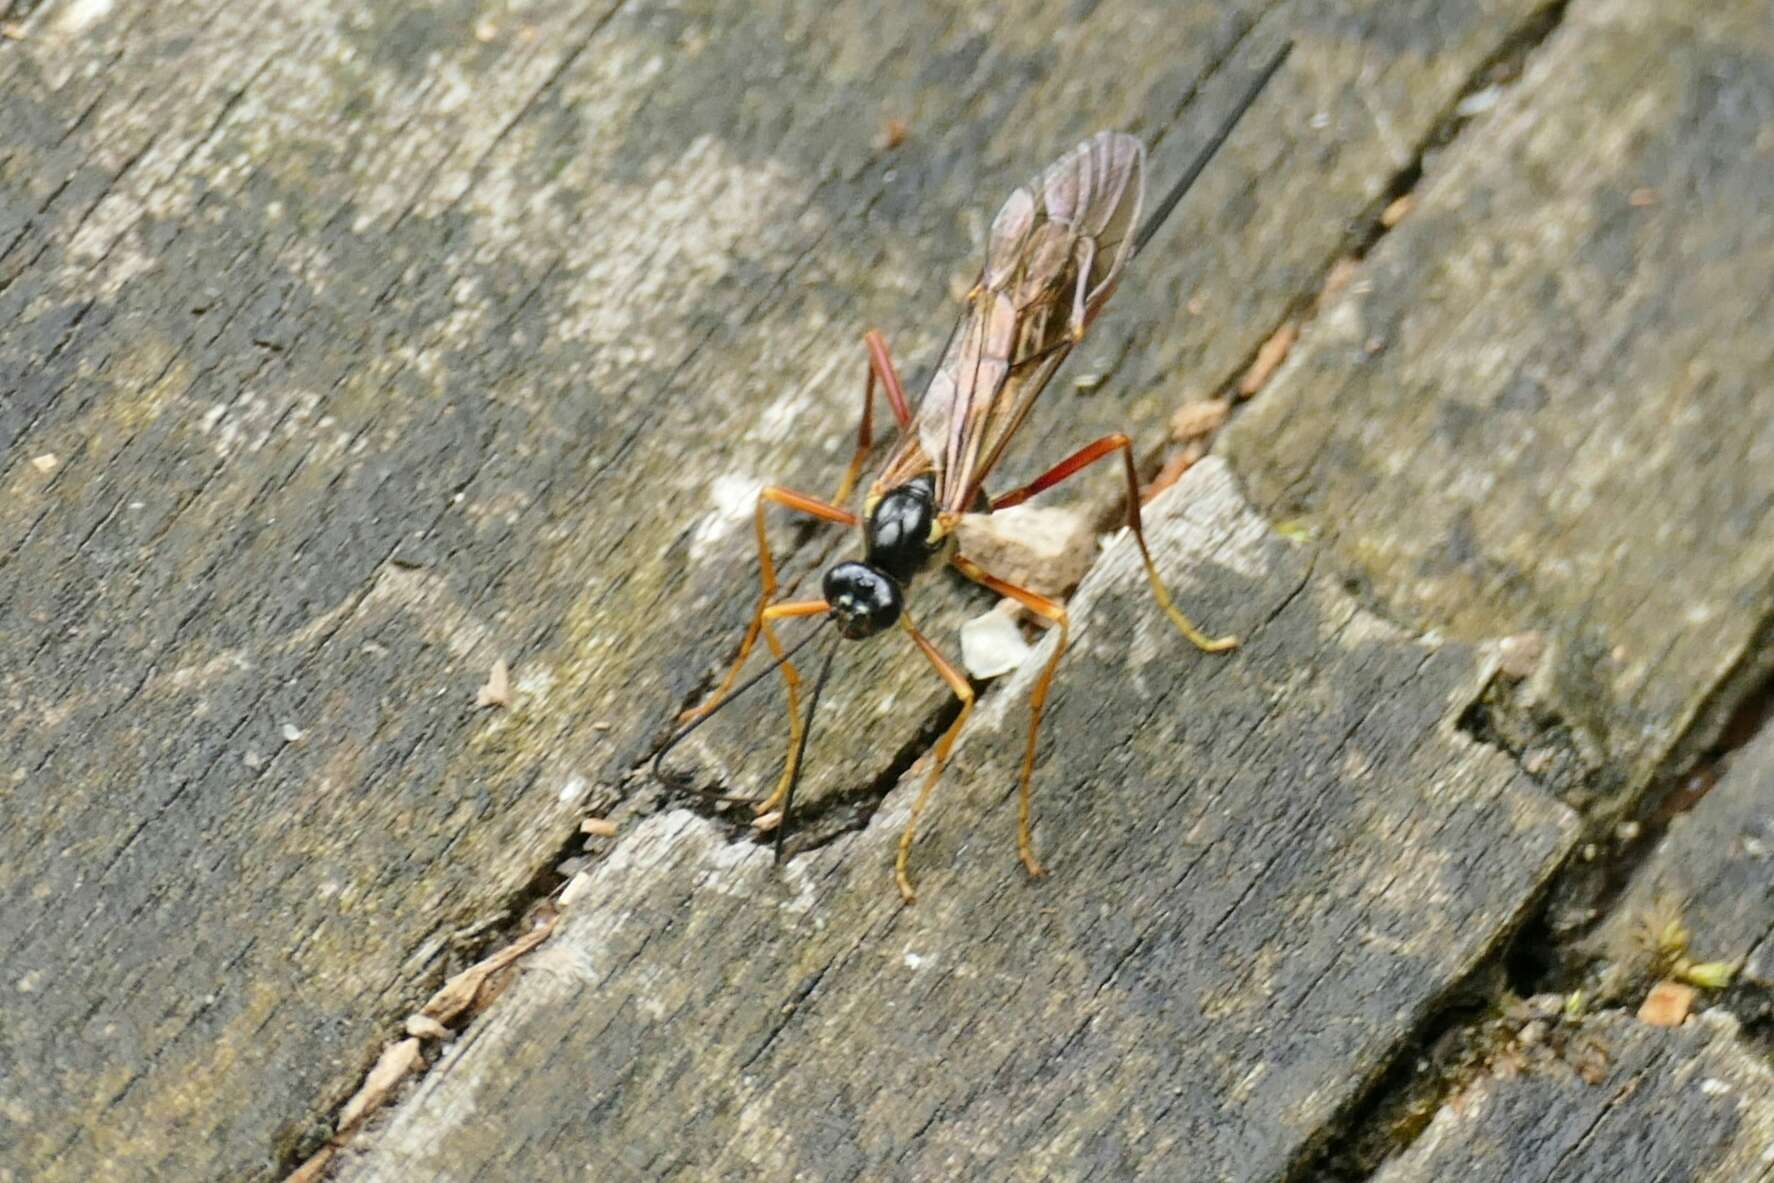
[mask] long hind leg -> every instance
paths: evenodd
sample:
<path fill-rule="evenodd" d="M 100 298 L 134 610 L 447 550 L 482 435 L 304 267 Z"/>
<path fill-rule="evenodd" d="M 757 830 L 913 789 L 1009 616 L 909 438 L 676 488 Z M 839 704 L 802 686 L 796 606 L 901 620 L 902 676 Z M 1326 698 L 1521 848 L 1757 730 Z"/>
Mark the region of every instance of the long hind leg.
<path fill-rule="evenodd" d="M 956 555 L 950 561 L 963 575 L 999 594 L 1014 600 L 1059 628 L 1058 644 L 1038 678 L 1031 694 L 1029 730 L 1018 783 L 1018 855 L 1031 877 L 1046 874 L 1033 852 L 1031 825 L 1032 807 L 1032 776 L 1038 744 L 1039 729 L 1046 701 L 1058 666 L 1068 646 L 1069 636 L 1069 618 L 1063 604 L 995 577 L 964 556 Z"/>
<path fill-rule="evenodd" d="M 975 694 L 965 676 L 944 658 L 913 624 L 909 616 L 902 614 L 900 620 L 905 631 L 962 703 L 961 711 L 939 739 L 934 750 L 932 766 L 914 801 L 899 843 L 895 866 L 896 882 L 905 903 L 914 904 L 917 898 L 909 876 L 908 863 L 919 819 L 927 804 L 946 764 L 948 757 L 972 710 Z"/>

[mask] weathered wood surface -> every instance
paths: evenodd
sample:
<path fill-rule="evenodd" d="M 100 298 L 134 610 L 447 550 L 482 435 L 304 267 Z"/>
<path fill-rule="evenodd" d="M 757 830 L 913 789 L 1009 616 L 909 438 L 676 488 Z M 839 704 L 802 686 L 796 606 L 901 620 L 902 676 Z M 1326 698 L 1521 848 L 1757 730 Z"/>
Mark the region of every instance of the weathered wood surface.
<path fill-rule="evenodd" d="M 1737 986 L 1762 993 L 1764 1009 L 1774 1004 L 1774 730 L 1766 730 L 1758 739 L 1734 755 L 1719 782 L 1690 813 L 1678 816 L 1605 921 L 1585 942 L 1588 953 L 1604 965 L 1603 985 L 1610 992 L 1643 989 L 1647 979 L 1671 968 L 1657 963 L 1675 954 L 1703 964 L 1730 964 Z M 1687 932 L 1686 947 L 1659 951 L 1660 932 L 1673 923 Z"/>
<path fill-rule="evenodd" d="M 564 924 L 474 1035 L 438 1065 L 345 1179 L 597 1177 L 662 1178 L 1157 1178 L 1279 1180 L 1447 986 L 1491 950 L 1575 837 L 1573 818 L 1500 753 L 1457 733 L 1446 721 L 1477 693 L 1485 670 L 1471 648 L 1415 640 L 1358 608 L 1313 564 L 1311 548 L 1287 542 L 1248 510 L 1223 464 L 1207 461 L 1154 506 L 1154 548 L 1190 603 L 1246 638 L 1230 660 L 1194 654 L 1155 610 L 1130 538 L 1097 565 L 1074 600 L 1075 648 L 1049 710 L 1056 743 L 1042 766 L 1038 839 L 1053 876 L 1031 888 L 1014 858 L 1012 785 L 1034 665 L 1014 676 L 960 746 L 918 849 L 923 898 L 907 911 L 888 887 L 891 849 L 921 775 L 911 771 L 868 828 L 772 871 L 767 850 L 730 844 L 716 827 L 682 811 L 651 818 L 594 869 Z"/>
<path fill-rule="evenodd" d="M 1083 363 L 1116 365 L 1112 397 L 1067 401 L 1028 456 L 1119 426 L 1151 439 L 1176 399 L 1229 377 L 1318 272 L 1481 63 L 1535 10 L 1524 0 L 1463 7 L 1391 1 L 1317 12 L 1253 3 L 1044 5 L 576 4 L 508 12 L 389 4 L 112 6 L 72 1 L 30 6 L 17 39 L 0 39 L 0 488 L 0 629 L 4 629 L 0 953 L 15 1008 L 0 1033 L 4 1165 L 32 1179 L 266 1177 L 300 1148 L 360 1077 L 382 1035 L 453 963 L 452 935 L 496 917 L 566 845 L 580 809 L 609 810 L 661 725 L 732 642 L 754 567 L 740 519 L 746 490 L 764 476 L 824 487 L 853 419 L 863 326 L 882 325 L 909 360 L 929 356 L 991 205 L 1038 164 L 1101 125 L 1162 138 L 1153 169 L 1174 171 L 1237 90 L 1237 75 L 1288 31 L 1301 40 L 1292 66 L 1116 302 Z M 865 782 L 914 739 L 937 700 L 923 670 L 864 665 L 902 696 L 897 716 L 849 704 L 828 734 L 853 734 L 852 762 L 827 759 L 814 789 Z M 495 718 L 473 713 L 473 690 L 500 656 L 517 668 L 517 709 Z M 891 155 L 871 145 L 884 116 L 907 118 L 913 138 Z M 1206 76 L 1203 98 L 1177 113 L 1192 80 Z"/>
<path fill-rule="evenodd" d="M 1007 478 L 1105 430 L 1153 441 L 1176 403 L 1222 388 L 1358 236 L 1484 63 L 1561 11 L 1524 0 L 1042 5 L 566 4 L 513 11 L 383 4 L 117 6 L 70 0 L 8 7 L 0 43 L 0 644 L 0 1171 L 34 1179 L 269 1178 L 314 1143 L 396 1024 L 460 958 L 454 938 L 506 913 L 566 847 L 580 812 L 655 808 L 628 775 L 732 642 L 751 598 L 745 497 L 761 479 L 828 488 L 853 422 L 863 326 L 884 327 L 914 376 L 937 344 L 993 203 L 1035 166 L 1102 125 L 1155 138 L 1154 177 L 1175 171 L 1282 34 L 1299 41 L 1289 68 L 1126 283 L 1074 367 L 1109 375 L 1090 398 L 1062 389 Z M 1767 393 L 1744 376 L 1767 369 L 1769 84 L 1763 0 L 1677 17 L 1655 4 L 1575 0 L 1519 85 L 1430 164 L 1418 205 L 1258 404 L 1234 463 L 1277 517 L 1295 493 L 1330 543 L 1319 563 L 1267 536 L 1251 551 L 1302 591 L 1220 665 L 1183 648 L 1114 569 L 1097 574 L 1106 622 L 1067 673 L 1041 778 L 1042 839 L 1062 878 L 1031 888 L 1016 879 L 1002 794 L 1020 726 L 1008 691 L 967 746 L 921 855 L 931 899 L 901 915 L 885 893 L 896 809 L 788 865 L 792 896 L 771 910 L 759 855 L 712 821 L 658 812 L 591 872 L 638 909 L 613 931 L 639 961 L 596 961 L 596 895 L 569 917 L 551 973 L 526 976 L 356 1167 L 392 1173 L 423 1130 L 496 1175 L 501 1148 L 468 1108 L 428 1109 L 480 1082 L 528 1105 L 512 1135 L 564 1163 L 628 1149 L 586 1144 L 585 1072 L 620 1077 L 625 1046 L 648 1090 L 597 1117 L 689 1128 L 710 1156 L 803 1152 L 751 1117 L 773 1105 L 819 1115 L 809 1144 L 940 1173 L 952 1138 L 988 1129 L 966 1152 L 1082 1172 L 1183 1154 L 1175 1129 L 1237 1178 L 1271 1178 L 1313 1147 L 1429 1008 L 1520 915 L 1570 836 L 1565 813 L 1449 725 L 1486 671 L 1463 646 L 1417 641 L 1343 602 L 1325 572 L 1359 571 L 1384 614 L 1472 639 L 1533 626 L 1560 642 L 1524 701 L 1548 703 L 1588 789 L 1641 785 L 1742 693 L 1768 616 Z M 943 696 L 915 655 L 876 645 L 837 688 L 809 785 L 822 838 L 868 814 L 867 786 L 915 751 Z M 1423 554 L 1432 586 L 1477 562 L 1419 405 L 1464 425 L 1525 358 L 1537 367 L 1507 449 L 1474 427 L 1455 458 L 1497 492 L 1542 510 L 1533 594 L 1471 576 L 1424 600 L 1400 592 Z M 1202 759 L 1231 760 L 1232 734 L 1368 705 L 1371 752 L 1310 726 L 1255 751 L 1273 782 L 1197 785 Z M 698 776 L 741 788 L 766 782 L 778 739 L 766 700 L 701 749 Z M 1213 562 L 1179 588 L 1209 626 L 1247 628 L 1277 587 Z M 1308 377 L 1349 353 L 1343 318 L 1383 304 L 1398 339 L 1334 384 Z M 1175 739 L 1133 734 L 1122 646 L 1138 644 Z M 923 1032 L 988 1066 L 981 1081 L 912 1076 Z M 476 714 L 473 692 L 498 657 L 517 670 L 513 710 Z M 1060 1114 L 1037 1130 L 994 1108 L 999 1078 Z M 693 1056 L 752 1106 L 653 1076 Z M 810 1058 L 830 1017 L 833 1048 L 913 1049 L 900 1065 Z M 1194 1063 L 1231 1091 L 1146 1095 L 1142 1072 L 1178 1079 Z M 780 530 L 791 575 L 812 570 L 837 541 Z M 615 1024 L 582 992 L 607 965 L 631 1004 Z M 1586 506 L 1557 511 L 1568 445 L 1581 440 Z M 1405 904 L 1411 884 L 1472 882 L 1443 912 Z M 720 1038 L 798 1075 L 745 1081 Z M 697 999 L 720 1027 L 692 1032 L 651 1009 Z M 1158 913 L 1145 869 L 1194 886 Z M 1403 831 L 1418 865 L 1372 834 L 1449 819 L 1451 831 Z M 1349 491 L 1378 472 L 1408 491 L 1366 504 Z M 850 1147 L 831 1114 L 863 1114 L 875 1141 Z M 826 964 L 797 1021 L 770 1012 Z M 935 589 L 924 619 L 952 622 L 962 596 Z M 1172 561 L 1213 539 L 1171 522 Z M 530 1065 L 529 1081 L 475 1058 L 498 1048 Z M 874 144 L 884 117 L 912 125 L 897 151 Z M 1298 465 L 1316 435 L 1336 463 Z M 582 1007 L 597 1022 L 541 1030 Z M 1348 795 L 1394 768 L 1371 801 Z"/>
<path fill-rule="evenodd" d="M 1589 1020 L 1564 1054 L 1533 1047 L 1513 1054 L 1508 1071 L 1484 1076 L 1456 1096 L 1405 1155 L 1376 1174 L 1373 1183 L 1441 1183 L 1449 1179 L 1476 1183 L 1753 1183 L 1774 1178 L 1774 1073 L 1764 1056 L 1743 1046 L 1736 1022 L 1724 1015 L 1706 1015 L 1677 1029 L 1648 1028 L 1621 1014 Z"/>
<path fill-rule="evenodd" d="M 1499 105 L 1428 168 L 1409 217 L 1380 243 L 1253 409 L 1230 429 L 1227 452 L 1263 511 L 1316 527 L 1335 562 L 1391 617 L 1473 639 L 1539 631 L 1548 645 L 1539 672 L 1492 711 L 1491 725 L 1572 802 L 1625 808 L 1659 770 L 1709 744 L 1735 702 L 1774 667 L 1774 334 L 1774 150 L 1774 3 L 1667 4 L 1636 0 L 1578 0 Z"/>

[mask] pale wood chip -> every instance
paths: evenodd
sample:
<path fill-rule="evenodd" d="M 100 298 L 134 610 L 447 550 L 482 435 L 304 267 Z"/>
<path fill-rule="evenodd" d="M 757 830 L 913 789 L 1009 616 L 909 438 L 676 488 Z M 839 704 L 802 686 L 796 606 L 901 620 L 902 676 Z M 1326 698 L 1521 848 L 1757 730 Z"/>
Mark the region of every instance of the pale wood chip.
<path fill-rule="evenodd" d="M 381 1107 L 396 1087 L 423 1064 L 422 1045 L 418 1038 L 410 1038 L 388 1045 L 358 1091 L 341 1110 L 337 1125 L 338 1132 L 344 1133 L 354 1129 L 369 1115 Z"/>
<path fill-rule="evenodd" d="M 505 707 L 510 703 L 510 683 L 509 668 L 505 660 L 499 658 L 493 665 L 487 681 L 477 692 L 477 706 L 482 707 L 494 706 Z"/>
<path fill-rule="evenodd" d="M 542 924 L 528 932 L 509 945 L 453 977 L 428 1000 L 419 1013 L 447 1024 L 471 1008 L 489 978 L 544 941 L 553 931 L 557 917 L 551 916 Z"/>

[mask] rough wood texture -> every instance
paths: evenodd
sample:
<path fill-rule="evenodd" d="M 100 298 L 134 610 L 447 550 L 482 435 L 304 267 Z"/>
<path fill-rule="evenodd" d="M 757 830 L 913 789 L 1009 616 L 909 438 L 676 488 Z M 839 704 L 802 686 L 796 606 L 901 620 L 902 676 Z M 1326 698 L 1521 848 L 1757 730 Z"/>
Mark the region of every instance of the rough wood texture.
<path fill-rule="evenodd" d="M 1259 402 L 1230 431 L 1228 454 L 1263 511 L 1315 526 L 1340 566 L 1391 616 L 1474 639 L 1541 630 L 1551 644 L 1542 668 L 1516 704 L 1491 721 L 1547 778 L 1631 797 L 1682 744 L 1696 750 L 1774 659 L 1774 387 L 1767 382 L 1774 352 L 1774 182 L 1774 6 L 1765 1 L 1695 5 L 1642 0 L 1579 0 L 1531 61 L 1522 81 L 1427 168 L 1411 214 L 1376 246 L 1358 280 L 1320 318 Z"/>
<path fill-rule="evenodd" d="M 853 431 L 864 326 L 885 328 L 916 386 L 997 200 L 1047 159 L 1104 125 L 1155 141 L 1154 178 L 1172 175 L 1283 34 L 1299 42 L 1290 66 L 1129 277 L 1003 479 L 1112 429 L 1154 442 L 1177 403 L 1226 388 L 1369 222 L 1484 65 L 1560 8 L 1533 0 L 1102 0 L 1096 3 L 592 2 L 535 5 L 0 2 L 0 987 L 0 1173 L 27 1180 L 268 1178 L 316 1143 L 400 1020 L 562 853 L 583 810 L 653 809 L 629 774 L 737 637 L 756 571 L 744 517 L 761 480 L 828 489 Z M 724 825 L 675 811 L 627 827 L 559 938 L 355 1165 L 388 1177 L 429 1156 L 514 1177 L 604 1163 L 953 1175 L 951 1160 L 1082 1176 L 1201 1161 L 1225 1178 L 1273 1179 L 1305 1156 L 1435 1004 L 1522 914 L 1572 838 L 1568 813 L 1451 724 L 1492 668 L 1463 645 L 1416 639 L 1348 601 L 1315 553 L 1266 534 L 1215 467 L 1170 494 L 1165 561 L 1201 621 L 1249 634 L 1235 658 L 1202 659 L 1166 630 L 1118 553 L 1079 609 L 1092 623 L 1055 702 L 1038 803 L 1052 883 L 1020 880 L 1004 794 L 1021 740 L 1018 687 L 994 695 L 919 848 L 927 902 L 900 913 L 886 875 L 906 792 L 848 837 L 942 708 L 942 689 L 903 646 L 857 654 L 829 707 L 808 787 L 819 848 L 790 861 L 784 888 Z M 1476 638 L 1536 626 L 1559 642 L 1528 697 L 1552 706 L 1584 768 L 1636 785 L 1753 677 L 1769 615 L 1769 339 L 1768 4 L 1577 0 L 1519 88 L 1436 161 L 1418 205 L 1248 414 L 1236 461 L 1275 514 L 1298 493 L 1343 568 L 1364 571 L 1387 614 Z M 745 706 L 688 761 L 698 777 L 740 789 L 765 784 L 781 741 L 770 701 Z M 777 530 L 790 578 L 811 572 L 842 540 Z M 477 712 L 473 695 L 497 658 L 513 665 L 512 709 Z M 919 618 L 952 623 L 964 597 L 938 583 Z M 1080 495 L 1094 513 L 1120 494 L 1107 473 Z M 912 128 L 896 150 L 876 141 L 887 117 Z"/>
<path fill-rule="evenodd" d="M 1764 990 L 1774 990 L 1774 729 L 1768 729 L 1754 742 L 1734 755 L 1723 777 L 1694 810 L 1673 820 L 1669 831 L 1588 945 L 1598 956 L 1616 960 L 1627 981 L 1653 968 L 1657 932 L 1675 919 L 1688 931 L 1688 957 L 1702 963 L 1725 962 L 1739 967 L 1738 982 Z"/>
<path fill-rule="evenodd" d="M 579 808 L 612 809 L 632 766 L 737 632 L 754 570 L 742 513 L 759 479 L 826 488 L 853 422 L 863 327 L 881 325 L 916 372 L 948 326 L 947 283 L 975 264 L 978 230 L 1010 186 L 1089 131 L 1119 125 L 1160 141 L 1153 170 L 1168 176 L 1223 113 L 1244 71 L 1287 31 L 1301 42 L 1287 73 L 1128 283 L 1079 364 L 1114 371 L 1111 381 L 1037 426 L 1028 461 L 1115 427 L 1152 439 L 1178 399 L 1232 375 L 1397 173 L 1467 79 L 1536 5 L 1379 0 L 1330 7 L 1242 2 L 1083 4 L 574 3 L 505 10 L 399 4 L 65 3 L 9 5 L 23 38 L 0 37 L 0 536 L 0 979 L 21 1003 L 0 1027 L 0 1157 L 31 1179 L 266 1178 L 356 1086 L 383 1036 L 454 960 L 453 935 L 494 918 L 567 844 Z M 825 758 L 815 790 L 867 783 L 917 736 L 937 701 L 924 670 L 876 663 L 856 671 L 902 703 L 833 704 L 853 761 Z M 510 713 L 476 714 L 473 693 L 496 658 L 512 661 L 517 697 Z M 872 146 L 884 116 L 906 118 L 913 136 L 892 154 Z"/>
<path fill-rule="evenodd" d="M 1774 1178 L 1774 1076 L 1765 1060 L 1739 1043 L 1736 1023 L 1726 1016 L 1705 1015 L 1677 1029 L 1651 1028 L 1619 1014 L 1587 1022 L 1582 1029 L 1590 1047 L 1581 1054 L 1606 1056 L 1607 1068 L 1590 1084 L 1576 1069 L 1548 1054 L 1538 1055 L 1523 1073 L 1480 1079 L 1444 1108 L 1409 1152 L 1374 1176 L 1374 1183 L 1443 1183 L 1448 1180 L 1493 1183 L 1753 1183 Z"/>
<path fill-rule="evenodd" d="M 1469 648 L 1419 642 L 1363 612 L 1312 567 L 1311 549 L 1286 542 L 1246 508 L 1223 464 L 1207 461 L 1154 506 L 1154 547 L 1186 600 L 1247 639 L 1229 660 L 1194 653 L 1155 610 L 1130 539 L 1099 562 L 1074 601 L 1076 644 L 1049 710 L 1054 737 L 1041 768 L 1038 839 L 1053 876 L 1031 885 L 1014 859 L 1012 784 L 1033 665 L 1000 692 L 959 749 L 917 850 L 923 899 L 906 911 L 890 886 L 891 851 L 920 776 L 914 769 L 866 830 L 772 871 L 767 854 L 682 811 L 651 818 L 592 870 L 584 898 L 474 1034 L 443 1061 L 344 1179 L 524 1178 L 578 1171 L 647 1178 L 1281 1178 L 1445 988 L 1493 946 L 1569 846 L 1572 818 L 1499 753 L 1459 735 L 1446 722 L 1477 689 L 1483 670 Z"/>

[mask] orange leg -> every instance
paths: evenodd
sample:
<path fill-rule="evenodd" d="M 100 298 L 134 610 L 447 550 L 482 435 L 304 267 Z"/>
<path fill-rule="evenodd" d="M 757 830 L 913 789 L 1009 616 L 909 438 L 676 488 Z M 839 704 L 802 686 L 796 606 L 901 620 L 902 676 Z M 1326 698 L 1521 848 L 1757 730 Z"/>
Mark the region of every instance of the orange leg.
<path fill-rule="evenodd" d="M 831 502 L 837 506 L 846 502 L 854 489 L 872 444 L 872 411 L 876 381 L 880 382 L 899 427 L 902 432 L 910 427 L 912 416 L 904 390 L 895 368 L 884 337 L 878 331 L 870 330 L 865 336 L 865 343 L 869 356 L 865 385 L 864 402 L 856 447 L 845 474 Z"/>
<path fill-rule="evenodd" d="M 770 602 L 777 589 L 776 571 L 767 538 L 765 515 L 766 506 L 772 503 L 815 517 L 845 525 L 856 525 L 856 517 L 848 511 L 803 494 L 770 485 L 760 492 L 753 515 L 760 562 L 760 597 L 736 658 L 722 682 L 700 706 L 684 711 L 679 720 L 684 724 L 705 717 L 723 702 L 762 634 L 773 656 L 781 658 L 785 652 L 769 622 L 784 617 L 813 614 L 827 610 L 823 601 L 771 606 Z M 781 668 L 787 690 L 792 754 L 795 750 L 801 724 L 798 702 L 800 678 L 792 662 L 784 661 Z M 780 799 L 792 772 L 791 766 L 767 802 Z"/>
<path fill-rule="evenodd" d="M 993 576 L 967 558 L 956 554 L 950 561 L 962 574 L 1002 596 L 1011 598 L 1039 616 L 1057 625 L 1059 629 L 1057 646 L 1036 682 L 1031 695 L 1029 732 L 1018 783 L 1018 854 L 1030 876 L 1040 876 L 1046 873 L 1033 853 L 1031 826 L 1031 784 L 1042 714 L 1059 663 L 1068 646 L 1069 632 L 1068 614 L 1062 604 Z"/>
<path fill-rule="evenodd" d="M 1030 483 L 993 500 L 990 507 L 995 510 L 1016 505 L 1057 484 L 1093 463 L 1118 450 L 1123 454 L 1127 484 L 1128 523 L 1139 547 L 1148 579 L 1157 602 L 1183 634 L 1203 652 L 1220 652 L 1236 647 L 1238 639 L 1233 636 L 1210 638 L 1201 632 L 1174 604 L 1156 568 L 1143 535 L 1138 479 L 1130 440 L 1121 432 L 1098 440 L 1076 452 Z"/>
<path fill-rule="evenodd" d="M 966 677 L 947 661 L 917 629 L 908 614 L 901 614 L 900 621 L 905 631 L 962 703 L 961 711 L 940 738 L 934 750 L 932 766 L 913 803 L 907 823 L 900 840 L 895 867 L 896 881 L 905 904 L 915 903 L 916 895 L 908 875 L 908 863 L 918 821 L 946 764 L 949 755 L 973 707 L 975 694 Z"/>

